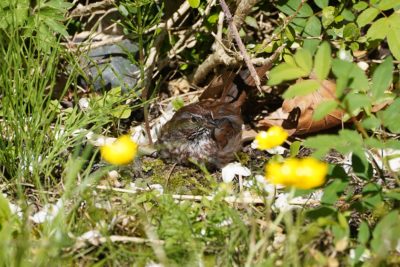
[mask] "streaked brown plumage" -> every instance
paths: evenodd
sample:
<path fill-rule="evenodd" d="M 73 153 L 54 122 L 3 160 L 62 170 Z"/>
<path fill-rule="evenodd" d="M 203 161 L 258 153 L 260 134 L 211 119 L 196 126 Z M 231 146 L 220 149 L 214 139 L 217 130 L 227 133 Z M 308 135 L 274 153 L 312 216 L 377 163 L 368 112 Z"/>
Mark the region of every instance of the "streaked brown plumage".
<path fill-rule="evenodd" d="M 216 79 L 213 85 L 206 89 L 200 97 L 200 101 L 183 107 L 162 127 L 157 143 L 160 157 L 180 164 L 187 164 L 194 162 L 205 164 L 208 168 L 222 167 L 234 159 L 234 153 L 240 150 L 241 146 L 241 138 L 243 121 L 241 115 L 241 107 L 245 100 L 247 87 L 254 87 L 254 82 L 247 72 L 242 72 L 238 74 L 230 72 Z M 265 67 L 259 71 L 265 73 Z"/>
<path fill-rule="evenodd" d="M 166 123 L 162 129 L 158 140 L 160 157 L 182 164 L 187 164 L 191 161 L 206 164 L 207 167 L 222 167 L 233 159 L 234 155 L 241 147 L 241 130 L 243 122 L 240 115 L 240 110 L 233 104 L 213 101 L 203 101 L 188 105 L 182 108 L 175 114 L 171 120 Z"/>

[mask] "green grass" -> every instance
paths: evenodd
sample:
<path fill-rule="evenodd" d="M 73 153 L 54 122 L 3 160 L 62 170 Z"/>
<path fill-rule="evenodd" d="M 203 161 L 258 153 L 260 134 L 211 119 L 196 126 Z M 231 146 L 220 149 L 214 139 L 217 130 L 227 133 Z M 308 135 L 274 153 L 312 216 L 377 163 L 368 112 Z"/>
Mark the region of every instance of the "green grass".
<path fill-rule="evenodd" d="M 0 195 L 0 266 L 145 266 L 152 262 L 172 266 L 399 266 L 400 255 L 395 249 L 398 244 L 400 230 L 398 223 L 399 190 L 388 185 L 380 187 L 364 168 L 359 171 L 364 178 L 361 182 L 345 173 L 341 167 L 331 163 L 328 183 L 320 206 L 312 206 L 311 202 L 299 209 L 284 211 L 277 210 L 274 202 L 252 176 L 244 179 L 253 180 L 254 185 L 240 193 L 237 183 L 227 184 L 222 183 L 218 172 L 210 174 L 196 168 L 173 167 L 156 159 L 142 158 L 129 166 L 119 167 L 108 166 L 99 159 L 97 148 L 89 144 L 85 136 L 89 131 L 100 134 L 117 135 L 121 133 L 120 121 L 113 114 L 115 107 L 124 104 L 131 95 L 121 95 L 117 89 L 102 96 L 91 97 L 91 108 L 82 112 L 75 104 L 73 108 L 63 108 L 59 102 L 67 91 L 77 94 L 76 78 L 81 72 L 75 60 L 51 33 L 51 42 L 43 42 L 43 36 L 27 29 L 37 29 L 39 21 L 24 29 L 12 26 L 6 31 L 0 27 L 0 177 L 0 189 L 6 196 Z M 145 32 L 144 28 L 156 24 L 161 13 L 143 19 L 132 13 L 143 24 L 127 23 L 139 43 L 152 43 L 155 36 L 140 36 Z M 32 217 L 47 206 L 60 200 L 62 204 L 55 216 L 42 223 L 35 223 Z M 263 173 L 264 157 L 241 154 L 239 158 L 252 168 L 253 174 Z M 66 84 L 54 93 L 60 66 L 67 63 L 70 67 Z M 240 201 L 245 193 L 263 201 L 247 204 Z M 368 249 L 371 258 L 363 261 L 351 257 L 352 251 L 359 258 Z M 164 186 L 164 194 L 148 189 L 155 183 Z M 21 214 L 10 211 L 10 203 L 21 207 Z M 132 181 L 144 190 L 135 192 L 129 186 Z M 137 63 L 144 78 L 144 61 L 142 57 Z M 114 169 L 122 176 L 114 179 L 108 174 Z M 178 193 L 192 200 L 178 200 Z M 226 196 L 236 197 L 238 201 L 226 201 Z M 297 195 L 309 193 L 291 191 Z M 143 5 L 151 3 L 143 0 Z"/>

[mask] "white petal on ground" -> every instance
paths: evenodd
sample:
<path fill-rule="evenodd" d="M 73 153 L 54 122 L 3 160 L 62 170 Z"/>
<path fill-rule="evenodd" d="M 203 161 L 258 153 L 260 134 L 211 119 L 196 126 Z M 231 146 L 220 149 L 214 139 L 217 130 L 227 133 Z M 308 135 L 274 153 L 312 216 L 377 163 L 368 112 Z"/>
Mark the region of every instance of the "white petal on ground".
<path fill-rule="evenodd" d="M 289 199 L 290 195 L 291 194 L 285 193 L 281 193 L 283 194 L 279 194 L 275 201 L 273 205 L 273 207 L 281 212 L 286 212 L 291 210 L 293 209 L 300 208 L 302 207 L 298 205 L 294 205 L 290 204 L 290 202 L 294 202 L 298 203 L 302 202 L 300 197 Z"/>
<path fill-rule="evenodd" d="M 90 135 L 90 138 L 88 138 L 88 141 L 93 145 L 97 147 L 103 146 L 107 144 L 112 144 L 116 139 L 117 138 L 103 136 L 99 135 Z"/>
<path fill-rule="evenodd" d="M 11 213 L 15 214 L 20 218 L 22 218 L 23 214 L 22 213 L 22 209 L 17 205 L 10 202 L 9 203 L 9 208 L 11 212 Z"/>
<path fill-rule="evenodd" d="M 251 180 L 247 180 L 243 182 L 243 187 L 250 188 L 254 186 L 254 182 Z"/>
<path fill-rule="evenodd" d="M 137 126 L 132 129 L 131 130 L 132 134 L 131 135 L 131 139 L 135 142 L 140 145 L 143 145 L 148 143 L 148 141 L 145 135 L 145 131 L 143 127 L 144 126 L 138 125 L 140 126 Z"/>
<path fill-rule="evenodd" d="M 84 98 L 84 97 L 80 99 L 79 98 L 78 104 L 81 110 L 87 110 L 90 106 L 88 98 Z"/>
<path fill-rule="evenodd" d="M 135 192 L 143 192 L 151 190 L 158 191 L 160 195 L 164 193 L 164 189 L 162 185 L 160 184 L 154 184 L 146 185 L 146 187 L 137 186 L 135 183 L 130 183 L 130 190 L 134 191 Z"/>
<path fill-rule="evenodd" d="M 353 61 L 353 58 L 350 51 L 348 50 L 341 49 L 338 54 L 338 57 L 342 60 L 348 61 L 351 62 Z"/>
<path fill-rule="evenodd" d="M 164 265 L 160 263 L 156 263 L 153 261 L 149 261 L 151 262 L 147 262 L 145 266 L 146 267 L 164 267 Z"/>
<path fill-rule="evenodd" d="M 62 207 L 63 205 L 63 203 L 61 199 L 59 199 L 56 204 L 46 204 L 43 208 L 43 209 L 34 214 L 31 218 L 32 221 L 38 224 L 39 224 L 43 223 L 47 221 L 51 221 L 55 218 Z"/>
<path fill-rule="evenodd" d="M 231 218 L 227 218 L 229 219 L 226 219 L 216 225 L 219 227 L 225 227 L 230 225 L 234 222 L 233 221 Z"/>
<path fill-rule="evenodd" d="M 96 246 L 100 244 L 100 240 L 102 237 L 101 233 L 97 230 L 91 230 L 86 232 L 79 237 L 77 239 L 77 244 L 80 244 L 78 243 L 85 244 L 83 243 L 88 242 L 91 244 Z"/>
<path fill-rule="evenodd" d="M 274 147 L 266 150 L 264 150 L 270 154 L 277 154 L 281 155 L 284 154 L 287 149 L 282 146 L 278 146 Z M 258 149 L 258 144 L 257 140 L 254 140 L 251 144 L 251 148 L 254 149 Z"/>
<path fill-rule="evenodd" d="M 79 239 L 86 240 L 90 240 L 95 238 L 99 238 L 102 237 L 102 236 L 98 230 L 92 230 L 88 231 L 83 234 L 79 237 Z"/>
<path fill-rule="evenodd" d="M 152 125 L 150 125 L 150 134 L 154 143 L 157 140 L 159 133 L 162 127 L 167 121 L 171 119 L 174 113 L 172 107 L 172 105 L 170 109 L 169 109 L 165 112 L 163 112 L 161 116 L 156 119 Z M 146 133 L 144 125 L 138 125 L 131 129 L 132 134 L 131 137 L 133 141 L 140 145 L 147 145 L 149 142 Z"/>
<path fill-rule="evenodd" d="M 152 184 L 148 186 L 151 188 L 149 189 L 152 189 L 159 192 L 161 194 L 163 194 L 164 190 L 162 185 L 160 184 Z"/>
<path fill-rule="evenodd" d="M 365 61 L 361 61 L 356 64 L 363 70 L 366 71 L 369 67 L 368 63 L 365 62 Z"/>
<path fill-rule="evenodd" d="M 258 148 L 258 144 L 257 140 L 254 140 L 251 144 L 251 148 L 253 149 L 257 149 Z"/>
<path fill-rule="evenodd" d="M 7 195 L 8 194 L 2 193 L 3 197 L 7 200 L 9 208 L 12 214 L 16 214 L 18 217 L 22 218 L 22 210 L 18 205 L 11 203 L 12 202 L 8 200 Z"/>
<path fill-rule="evenodd" d="M 359 261 L 364 262 L 367 260 L 369 260 L 371 258 L 371 254 L 369 250 L 370 249 L 365 249 L 362 255 L 360 256 Z M 354 249 L 350 249 L 349 254 L 350 259 L 355 260 L 355 251 Z"/>
<path fill-rule="evenodd" d="M 250 176 L 251 174 L 250 170 L 246 167 L 242 166 L 241 164 L 237 162 L 227 164 L 225 167 L 222 168 L 222 178 L 225 183 L 233 182 L 231 181 L 234 179 L 235 175 L 246 176 Z"/>
<path fill-rule="evenodd" d="M 259 185 L 262 186 L 265 191 L 268 192 L 269 196 L 274 196 L 276 191 L 276 190 L 284 188 L 284 186 L 280 185 L 276 185 L 268 182 L 263 175 L 256 175 L 255 177 Z"/>
<path fill-rule="evenodd" d="M 281 146 L 276 146 L 276 147 L 269 149 L 265 150 L 270 154 L 279 155 L 283 155 L 287 149 Z"/>

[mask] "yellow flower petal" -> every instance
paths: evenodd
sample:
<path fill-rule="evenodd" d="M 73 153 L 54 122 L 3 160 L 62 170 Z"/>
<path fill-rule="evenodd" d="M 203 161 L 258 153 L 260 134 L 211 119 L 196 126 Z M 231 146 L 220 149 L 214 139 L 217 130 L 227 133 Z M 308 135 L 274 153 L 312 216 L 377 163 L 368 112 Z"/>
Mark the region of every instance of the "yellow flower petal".
<path fill-rule="evenodd" d="M 266 165 L 266 179 L 275 184 L 280 184 L 286 186 L 293 186 L 300 189 L 309 189 L 321 186 L 324 183 L 328 168 L 327 164 L 319 161 L 313 158 L 295 159 L 297 158 L 288 158 L 283 163 L 271 162 Z"/>
<path fill-rule="evenodd" d="M 255 139 L 257 146 L 258 149 L 263 150 L 269 149 L 280 145 L 284 143 L 288 136 L 288 133 L 281 127 L 277 126 L 273 126 L 268 129 L 268 131 L 262 131 L 258 133 Z"/>
<path fill-rule="evenodd" d="M 298 180 L 295 187 L 302 189 L 309 189 L 321 186 L 325 182 L 325 178 L 328 170 L 328 165 L 313 158 L 305 158 L 301 160 L 299 169 L 297 171 Z"/>
<path fill-rule="evenodd" d="M 135 158 L 138 149 L 138 145 L 133 141 L 131 139 L 129 135 L 124 135 L 115 140 L 112 144 L 108 144 L 101 147 L 100 148 L 101 157 L 107 162 L 111 164 L 118 165 L 125 165 L 131 162 Z"/>
<path fill-rule="evenodd" d="M 297 159 L 287 159 L 285 162 L 281 163 L 274 162 L 270 163 L 267 164 L 266 169 L 266 177 L 271 183 L 275 184 L 279 184 L 283 185 L 288 186 L 294 185 L 297 181 L 296 171 L 298 167 L 299 164 Z"/>

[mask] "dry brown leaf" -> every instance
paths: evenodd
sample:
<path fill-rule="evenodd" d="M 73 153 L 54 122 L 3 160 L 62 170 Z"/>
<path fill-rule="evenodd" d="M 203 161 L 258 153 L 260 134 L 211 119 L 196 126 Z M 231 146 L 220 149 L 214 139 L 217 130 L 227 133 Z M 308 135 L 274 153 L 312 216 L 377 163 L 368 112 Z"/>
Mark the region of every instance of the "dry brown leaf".
<path fill-rule="evenodd" d="M 179 95 L 183 93 L 186 93 L 190 91 L 190 85 L 188 81 L 184 78 L 177 78 L 179 79 L 172 80 L 168 82 L 168 88 L 171 93 L 175 96 Z"/>
<path fill-rule="evenodd" d="M 334 127 L 341 124 L 344 113 L 339 110 L 335 110 L 319 121 L 314 121 L 312 119 L 314 112 L 318 105 L 325 101 L 335 99 L 336 84 L 332 81 L 324 80 L 320 89 L 313 93 L 303 96 L 298 96 L 292 99 L 284 101 L 281 108 L 270 114 L 266 117 L 259 121 L 257 126 L 261 128 L 268 128 L 274 125 L 282 126 L 291 135 L 300 135 L 315 132 Z"/>

